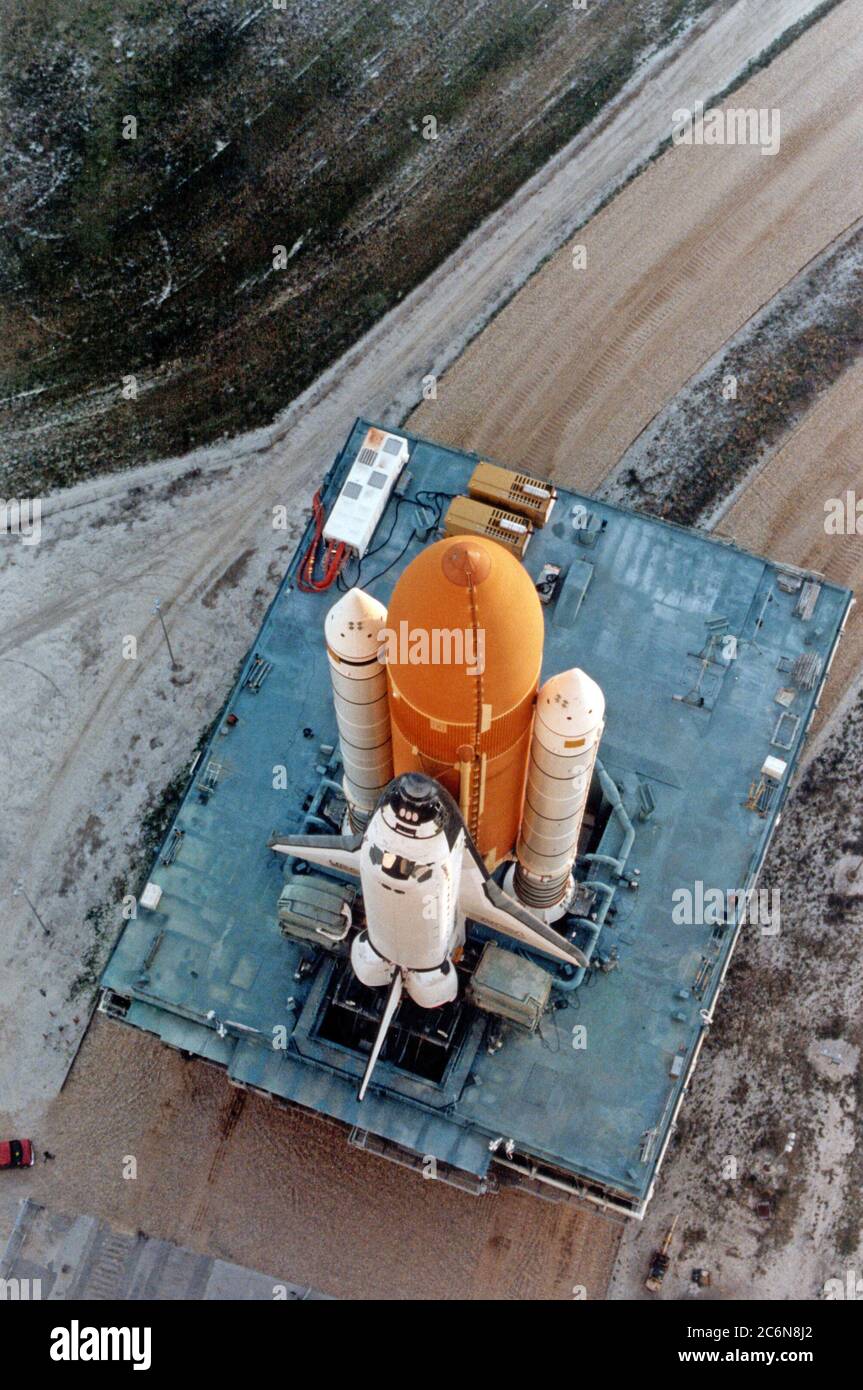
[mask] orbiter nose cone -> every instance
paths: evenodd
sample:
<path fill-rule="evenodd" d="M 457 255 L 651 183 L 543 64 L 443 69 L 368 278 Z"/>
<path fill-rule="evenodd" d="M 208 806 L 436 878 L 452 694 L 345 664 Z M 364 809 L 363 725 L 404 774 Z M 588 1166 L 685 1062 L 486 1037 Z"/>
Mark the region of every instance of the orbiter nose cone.
<path fill-rule="evenodd" d="M 387 620 L 387 608 L 372 596 L 359 588 L 353 588 L 338 600 L 328 612 L 325 622 L 325 637 L 328 648 L 340 659 L 351 662 L 364 662 L 376 656 L 381 641 L 380 633 Z"/>
<path fill-rule="evenodd" d="M 401 776 L 398 780 L 398 789 L 406 799 L 419 804 L 435 799 L 437 792 L 436 784 L 429 778 L 420 773 L 410 772 Z"/>
<path fill-rule="evenodd" d="M 391 808 L 399 819 L 418 827 L 440 822 L 443 813 L 442 790 L 439 784 L 424 774 L 416 772 L 407 772 L 395 778 L 382 797 L 380 805 Z"/>
<path fill-rule="evenodd" d="M 543 724 L 553 733 L 567 739 L 583 737 L 604 720 L 605 700 L 602 690 L 592 678 L 578 668 L 573 668 L 549 678 L 540 689 L 537 700 L 537 713 Z"/>

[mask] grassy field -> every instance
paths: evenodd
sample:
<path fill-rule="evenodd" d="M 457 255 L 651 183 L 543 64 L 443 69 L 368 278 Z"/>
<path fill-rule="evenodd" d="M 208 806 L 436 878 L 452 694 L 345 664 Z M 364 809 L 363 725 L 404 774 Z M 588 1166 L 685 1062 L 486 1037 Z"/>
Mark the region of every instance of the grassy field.
<path fill-rule="evenodd" d="M 5 326 L 0 341 L 1 392 L 7 412 L 3 485 L 8 490 L 40 490 L 200 444 L 271 419 L 386 310 L 427 276 L 477 224 L 591 119 L 631 76 L 642 57 L 680 31 L 707 0 L 594 0 L 584 12 L 561 0 L 537 4 L 511 0 L 407 0 L 398 8 L 368 0 L 334 0 L 324 6 L 286 0 L 286 10 L 250 0 L 87 1 L 71 8 L 58 0 L 8 0 L 0 76 L 5 106 L 0 291 Z"/>

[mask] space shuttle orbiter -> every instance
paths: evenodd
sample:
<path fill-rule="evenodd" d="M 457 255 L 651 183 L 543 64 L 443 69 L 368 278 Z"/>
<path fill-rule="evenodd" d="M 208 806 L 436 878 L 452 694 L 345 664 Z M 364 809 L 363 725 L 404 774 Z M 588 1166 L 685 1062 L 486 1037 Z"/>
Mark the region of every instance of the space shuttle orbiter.
<path fill-rule="evenodd" d="M 324 627 L 341 755 L 348 835 L 274 836 L 269 847 L 360 878 L 368 926 L 352 940 L 350 962 L 361 983 L 390 990 L 359 1095 L 363 1097 L 403 992 L 422 1007 L 438 1007 L 455 999 L 459 982 L 454 962 L 465 939 L 466 918 L 488 926 L 555 960 L 586 968 L 588 960 L 552 923 L 564 917 L 574 894 L 573 866 L 604 720 L 604 698 L 594 680 L 575 667 L 539 684 L 545 623 L 534 583 L 516 557 L 496 542 L 479 536 L 440 539 L 419 552 L 402 573 L 387 607 L 356 587 L 330 608 Z M 490 874 L 507 863 L 506 891 Z"/>
<path fill-rule="evenodd" d="M 361 983 L 372 987 L 391 986 L 384 1013 L 359 1091 L 362 1100 L 403 991 L 422 1007 L 434 1008 L 454 1000 L 459 987 L 453 959 L 465 942 L 465 919 L 469 917 L 558 960 L 586 968 L 588 961 L 577 947 L 510 896 L 490 876 L 454 800 L 442 785 L 422 773 L 410 772 L 395 778 L 385 789 L 364 833 L 349 835 L 277 836 L 269 841 L 270 848 L 339 871 L 359 875 L 368 926 L 352 940 L 351 964 Z"/>

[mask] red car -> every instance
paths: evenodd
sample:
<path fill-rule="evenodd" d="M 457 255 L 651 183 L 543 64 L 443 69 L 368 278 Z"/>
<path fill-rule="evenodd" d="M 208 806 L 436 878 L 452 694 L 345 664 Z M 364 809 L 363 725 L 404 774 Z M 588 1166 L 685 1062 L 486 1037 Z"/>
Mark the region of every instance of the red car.
<path fill-rule="evenodd" d="M 32 1143 L 28 1138 L 21 1140 L 0 1141 L 0 1169 L 19 1168 L 32 1166 L 34 1162 L 34 1153 Z"/>

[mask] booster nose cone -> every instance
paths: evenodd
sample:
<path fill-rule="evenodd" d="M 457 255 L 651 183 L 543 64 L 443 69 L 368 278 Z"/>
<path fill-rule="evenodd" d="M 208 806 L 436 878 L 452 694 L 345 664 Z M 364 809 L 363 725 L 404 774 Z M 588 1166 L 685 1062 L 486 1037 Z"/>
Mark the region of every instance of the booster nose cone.
<path fill-rule="evenodd" d="M 518 898 L 532 908 L 550 909 L 564 903 L 570 889 L 570 878 L 604 720 L 605 701 L 600 687 L 584 672 L 575 668 L 550 678 L 539 690 L 523 818 L 518 841 L 514 885 Z"/>
<path fill-rule="evenodd" d="M 328 612 L 325 622 L 325 634 L 344 775 L 344 788 L 352 827 L 357 831 L 366 825 L 384 788 L 393 776 L 392 751 L 385 665 L 379 660 L 388 612 L 382 603 L 360 589 L 354 588 L 337 601 Z"/>
<path fill-rule="evenodd" d="M 325 638 L 329 652 L 341 660 L 353 662 L 364 662 L 373 656 L 377 659 L 381 641 L 380 633 L 387 623 L 387 609 L 380 601 L 358 588 L 352 588 L 331 607 L 325 619 Z"/>
<path fill-rule="evenodd" d="M 573 668 L 550 678 L 542 687 L 537 698 L 537 717 L 541 722 L 546 746 L 556 745 L 560 751 L 572 745 L 570 741 L 590 735 L 604 721 L 605 701 L 602 690 L 592 678 L 579 668 Z"/>

